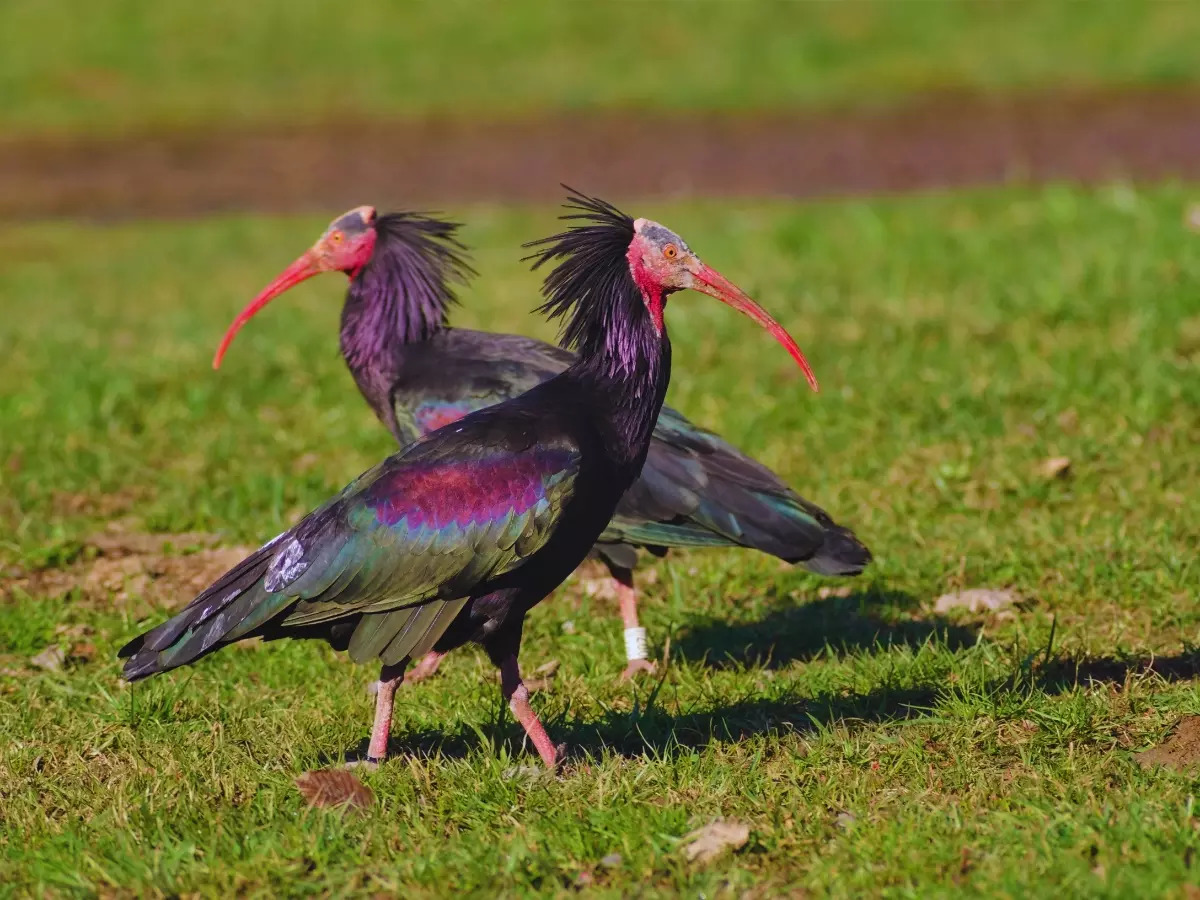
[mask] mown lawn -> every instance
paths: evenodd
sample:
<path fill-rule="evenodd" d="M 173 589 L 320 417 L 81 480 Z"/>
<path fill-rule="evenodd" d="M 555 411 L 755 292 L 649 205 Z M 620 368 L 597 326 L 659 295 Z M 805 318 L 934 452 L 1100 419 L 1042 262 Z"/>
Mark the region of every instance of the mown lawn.
<path fill-rule="evenodd" d="M 388 0 L 356 0 L 352 3 L 220 0 L 192 3 L 145 0 L 32 0 L 0 4 L 0 130 L 5 135 L 139 131 L 169 128 L 236 128 L 266 122 L 292 126 L 312 121 L 421 115 L 506 116 L 601 108 L 732 110 L 859 106 L 894 102 L 918 93 L 943 90 L 983 92 L 1193 84 L 1200 82 L 1200 17 L 1191 3 L 1106 0 L 1084 3 L 863 0 L 841 3 L 767 2 L 569 3 L 535 0 L 490 4 L 461 0 L 399 4 Z"/>
<path fill-rule="evenodd" d="M 119 683 L 115 648 L 188 596 L 145 595 L 145 579 L 96 587 L 93 534 L 117 519 L 128 533 L 215 532 L 227 546 L 269 538 L 390 448 L 336 357 L 335 326 L 344 284 L 328 276 L 279 301 L 239 337 L 221 373 L 209 370 L 211 351 L 231 315 L 322 229 L 325 219 L 248 219 L 107 227 L 48 225 L 0 229 L 0 523 L 0 565 L 11 576 L 0 610 L 0 881 L 11 894 L 43 893 L 428 895 L 567 892 L 586 882 L 597 895 L 769 895 L 788 888 L 835 895 L 1181 896 L 1199 881 L 1194 777 L 1138 766 L 1133 753 L 1160 742 L 1180 715 L 1200 709 L 1195 489 L 1200 473 L 1200 238 L 1184 226 L 1188 188 L 1111 185 L 815 204 L 643 206 L 630 211 L 664 220 L 792 327 L 823 382 L 815 397 L 768 337 L 704 297 L 677 296 L 667 312 L 676 352 L 671 402 L 754 452 L 869 541 L 878 561 L 859 581 L 831 584 L 746 552 L 680 554 L 644 570 L 644 621 L 670 661 L 661 685 L 619 686 L 620 632 L 610 602 L 571 586 L 531 614 L 523 665 L 562 664 L 534 705 L 574 757 L 562 779 L 506 778 L 509 766 L 531 761 L 482 655 L 458 652 L 438 679 L 405 692 L 397 710 L 397 757 L 365 778 L 377 802 L 364 816 L 306 809 L 293 778 L 358 750 L 370 724 L 369 673 L 316 646 L 283 644 L 223 652 L 190 669 L 129 688 Z M 552 210 L 464 209 L 482 277 L 464 298 L 460 323 L 549 334 L 529 316 L 537 281 L 518 261 L 518 244 L 553 227 Z M 705 866 L 685 862 L 677 839 L 720 815 L 750 825 L 747 846 Z M 1027 602 L 1007 614 L 934 614 L 936 596 L 966 587 L 1014 588 Z M 43 566 L 79 583 L 66 597 L 11 577 Z M 65 651 L 61 668 L 31 661 L 51 645 Z M 1041 471 L 1048 458 L 1070 458 L 1065 476 Z M 178 553 L 204 542 L 193 535 L 165 554 L 179 567 Z"/>

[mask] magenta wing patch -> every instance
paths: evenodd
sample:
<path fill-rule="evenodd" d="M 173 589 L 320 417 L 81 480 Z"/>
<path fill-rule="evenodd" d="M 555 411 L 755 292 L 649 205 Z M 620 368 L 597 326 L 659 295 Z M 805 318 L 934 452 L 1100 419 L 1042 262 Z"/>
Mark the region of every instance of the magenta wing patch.
<path fill-rule="evenodd" d="M 403 522 L 410 528 L 430 528 L 438 530 L 453 524 L 462 527 L 494 521 L 511 513 L 521 515 L 546 499 L 550 489 L 576 471 L 576 454 L 569 450 L 539 449 L 513 456 L 507 455 L 468 461 L 460 460 L 410 464 L 381 478 L 370 487 L 364 500 L 380 524 L 393 528 Z"/>

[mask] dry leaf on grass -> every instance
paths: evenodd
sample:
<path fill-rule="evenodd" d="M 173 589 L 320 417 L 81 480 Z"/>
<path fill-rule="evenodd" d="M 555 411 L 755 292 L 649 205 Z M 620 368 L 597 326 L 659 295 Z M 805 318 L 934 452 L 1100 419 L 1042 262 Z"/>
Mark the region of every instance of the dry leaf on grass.
<path fill-rule="evenodd" d="M 1022 598 L 1014 591 L 1006 589 L 994 589 L 976 588 L 940 596 L 934 603 L 934 612 L 942 614 L 957 610 L 965 610 L 971 613 L 994 612 L 1007 609 L 1021 602 Z"/>
<path fill-rule="evenodd" d="M 350 772 L 342 769 L 323 769 L 306 772 L 295 779 L 295 784 L 311 807 L 341 807 L 347 809 L 365 809 L 370 807 L 374 800 L 373 792 Z"/>
<path fill-rule="evenodd" d="M 1178 771 L 1190 770 L 1200 766 L 1200 716 L 1184 716 L 1167 739 L 1157 746 L 1133 755 L 1138 764 L 1146 768 L 1160 765 Z"/>
<path fill-rule="evenodd" d="M 1037 470 L 1039 475 L 1046 480 L 1051 480 L 1059 478 L 1064 478 L 1070 473 L 1071 461 L 1069 457 L 1063 456 L 1049 457 L 1040 463 Z"/>
<path fill-rule="evenodd" d="M 719 819 L 689 833 L 682 840 L 683 851 L 688 861 L 706 863 L 716 858 L 728 850 L 735 850 L 745 845 L 749 836 L 749 827 L 743 823 Z"/>

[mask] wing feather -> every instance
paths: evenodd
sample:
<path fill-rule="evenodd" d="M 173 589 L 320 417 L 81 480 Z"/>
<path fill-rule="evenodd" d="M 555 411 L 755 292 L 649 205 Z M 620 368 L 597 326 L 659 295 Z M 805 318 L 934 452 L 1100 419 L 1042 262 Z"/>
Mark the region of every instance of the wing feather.
<path fill-rule="evenodd" d="M 126 645 L 126 677 L 138 678 L 193 661 L 227 642 L 259 633 L 274 637 L 319 628 L 354 628 L 348 640 L 351 657 L 359 661 L 377 657 L 393 663 L 431 648 L 462 608 L 468 594 L 490 578 L 514 570 L 544 546 L 573 490 L 580 463 L 579 449 L 566 438 L 539 439 L 536 421 L 515 433 L 497 434 L 488 428 L 488 413 L 478 414 L 477 435 L 462 435 L 462 425 L 436 433 L 365 473 L 335 498 L 233 569 L 173 619 Z"/>

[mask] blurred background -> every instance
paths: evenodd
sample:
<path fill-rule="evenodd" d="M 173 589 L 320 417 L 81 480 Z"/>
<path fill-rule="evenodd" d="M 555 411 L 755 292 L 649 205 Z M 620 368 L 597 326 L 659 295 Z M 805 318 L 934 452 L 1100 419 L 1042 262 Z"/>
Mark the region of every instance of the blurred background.
<path fill-rule="evenodd" d="M 0 214 L 8 217 L 181 215 L 232 210 L 280 212 L 341 208 L 364 196 L 380 204 L 544 200 L 556 197 L 559 178 L 621 196 L 749 195 L 797 197 L 1053 178 L 1160 177 L 1200 171 L 1200 100 L 1191 88 L 1200 76 L 1200 14 L 1188 2 L 838 2 L 394 3 L 386 0 L 157 3 L 144 0 L 35 0 L 0 8 Z"/>

